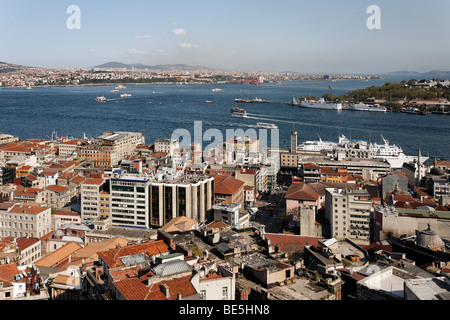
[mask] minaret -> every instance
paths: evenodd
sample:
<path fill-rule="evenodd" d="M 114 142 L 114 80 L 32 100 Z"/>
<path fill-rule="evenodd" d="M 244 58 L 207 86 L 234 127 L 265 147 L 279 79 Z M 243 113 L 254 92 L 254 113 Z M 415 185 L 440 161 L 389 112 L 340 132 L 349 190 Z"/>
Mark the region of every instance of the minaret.
<path fill-rule="evenodd" d="M 418 155 L 417 168 L 418 172 L 417 181 L 417 185 L 420 186 L 420 182 L 422 177 L 421 176 L 421 150 L 419 147 Z"/>
<path fill-rule="evenodd" d="M 294 126 L 292 133 L 291 131 L 291 153 L 297 153 L 297 135 L 298 135 L 296 130 L 295 129 L 295 123 Z"/>

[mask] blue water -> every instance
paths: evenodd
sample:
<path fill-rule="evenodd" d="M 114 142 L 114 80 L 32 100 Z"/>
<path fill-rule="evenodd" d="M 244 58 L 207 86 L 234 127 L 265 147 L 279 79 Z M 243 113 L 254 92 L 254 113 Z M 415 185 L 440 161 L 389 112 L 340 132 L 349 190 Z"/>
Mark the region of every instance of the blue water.
<path fill-rule="evenodd" d="M 425 116 L 396 113 L 374 113 L 309 109 L 300 108 L 286 105 L 295 96 L 314 95 L 318 97 L 330 91 L 328 85 L 332 86 L 334 95 L 340 95 L 355 89 L 375 85 L 380 85 L 388 81 L 397 82 L 403 80 L 393 78 L 377 80 L 349 80 L 333 82 L 321 81 L 288 82 L 280 84 L 269 84 L 260 86 L 231 84 L 201 85 L 126 85 L 127 89 L 120 91 L 130 93 L 132 97 L 120 98 L 119 93 L 110 93 L 114 86 L 56 87 L 39 87 L 32 90 L 4 88 L 0 90 L 0 132 L 16 135 L 22 140 L 30 138 L 48 138 L 53 130 L 57 131 L 59 136 L 88 137 L 96 137 L 109 130 L 143 132 L 148 144 L 159 138 L 170 138 L 175 129 L 187 129 L 193 135 L 194 121 L 202 121 L 203 132 L 211 128 L 219 129 L 226 136 L 226 129 L 251 128 L 258 122 L 272 122 L 279 126 L 280 134 L 280 147 L 289 146 L 290 133 L 294 127 L 299 133 L 299 142 L 307 140 L 317 140 L 319 135 L 324 140 L 337 141 L 339 134 L 381 142 L 381 134 L 392 143 L 400 145 L 407 154 L 416 155 L 420 146 L 423 155 L 433 157 L 436 153 L 437 159 L 450 159 L 450 116 L 429 114 Z M 250 118 L 235 118 L 230 116 L 230 108 L 235 106 L 234 98 L 253 98 L 258 97 L 275 103 L 248 103 L 239 105 L 247 110 Z M 110 100 L 105 103 L 97 103 L 93 101 L 95 97 L 105 95 Z M 216 87 L 224 90 L 220 92 L 211 92 Z M 212 100 L 208 105 L 204 100 Z M 210 144 L 206 140 L 203 146 Z"/>

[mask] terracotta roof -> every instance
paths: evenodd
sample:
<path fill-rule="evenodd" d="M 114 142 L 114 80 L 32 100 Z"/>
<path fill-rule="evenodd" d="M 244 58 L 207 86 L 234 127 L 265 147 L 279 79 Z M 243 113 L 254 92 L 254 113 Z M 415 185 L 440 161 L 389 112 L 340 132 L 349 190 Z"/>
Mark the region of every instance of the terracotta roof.
<path fill-rule="evenodd" d="M 20 203 L 21 202 L 10 200 L 12 201 L 7 201 L 0 203 L 0 210 L 7 210 L 12 207 L 16 204 Z"/>
<path fill-rule="evenodd" d="M 191 282 L 192 275 L 187 276 L 169 280 L 165 280 L 160 282 L 154 283 L 147 287 L 143 281 L 137 278 L 132 278 L 120 281 L 114 283 L 118 290 L 122 293 L 126 300 L 176 300 L 179 292 L 182 298 L 184 298 L 198 294 Z M 162 286 L 167 286 L 169 293 L 169 297 L 166 297 L 162 290 Z"/>
<path fill-rule="evenodd" d="M 165 157 L 169 154 L 166 152 L 156 152 L 152 154 L 151 153 L 150 157 Z"/>
<path fill-rule="evenodd" d="M 16 239 L 19 250 L 23 251 L 24 250 L 30 246 L 34 244 L 39 241 L 41 241 L 37 238 L 30 238 L 22 237 Z"/>
<path fill-rule="evenodd" d="M 168 223 L 164 225 L 161 229 L 162 230 L 166 232 L 174 232 L 181 231 L 181 232 L 189 230 L 197 223 L 195 220 L 182 216 L 171 219 Z"/>
<path fill-rule="evenodd" d="M 40 259 L 34 263 L 35 265 L 45 267 L 56 267 L 60 265 L 63 261 L 67 259 L 68 256 L 72 254 L 78 250 L 82 248 L 80 245 L 72 241 L 66 244 L 62 247 L 52 252 L 46 256 Z"/>
<path fill-rule="evenodd" d="M 76 176 L 78 177 L 74 177 L 71 181 L 73 183 L 78 184 L 84 181 L 86 179 L 80 176 Z"/>
<path fill-rule="evenodd" d="M 69 189 L 65 187 L 57 185 L 50 185 L 45 188 L 56 192 L 59 193 L 67 192 Z"/>
<path fill-rule="evenodd" d="M 317 164 L 311 163 L 305 163 L 304 165 L 303 163 L 303 168 L 308 169 L 319 169 L 319 166 L 315 165 Z"/>
<path fill-rule="evenodd" d="M 42 204 L 29 202 L 30 203 L 22 204 L 17 204 L 13 207 L 11 208 L 10 212 L 13 213 L 20 213 L 33 214 L 37 214 L 49 209 L 48 207 Z"/>
<path fill-rule="evenodd" d="M 234 178 L 228 175 L 213 175 L 214 179 L 214 192 L 219 194 L 223 194 L 232 195 L 238 191 L 245 183 L 245 182 Z"/>
<path fill-rule="evenodd" d="M 135 267 L 130 268 L 115 270 L 109 272 L 109 273 L 114 282 L 115 281 L 120 281 L 125 279 L 134 278 L 138 277 L 138 272 L 140 268 L 141 267 L 137 266 Z"/>
<path fill-rule="evenodd" d="M 270 240 L 270 245 L 272 246 L 276 245 L 279 246 L 279 251 L 284 252 L 303 252 L 305 246 L 311 245 L 316 246 L 320 240 L 324 239 L 321 237 L 314 237 L 284 234 L 271 234 L 266 233 L 264 237 Z"/>
<path fill-rule="evenodd" d="M 230 226 L 226 223 L 222 221 L 214 221 L 207 225 L 208 228 L 213 229 L 220 229 L 229 227 Z"/>
<path fill-rule="evenodd" d="M 110 249 L 106 251 L 98 252 L 99 257 L 107 264 L 110 269 L 119 267 L 123 267 L 124 265 L 120 258 L 126 256 L 141 253 L 146 253 L 150 256 L 159 255 L 162 253 L 168 253 L 169 249 L 162 239 L 157 241 L 153 241 L 146 243 L 142 243 L 118 248 Z"/>
<path fill-rule="evenodd" d="M 286 199 L 301 200 L 316 201 L 319 199 L 319 195 L 309 184 L 303 183 L 293 183 L 295 184 L 291 184 L 286 193 L 285 198 Z"/>
<path fill-rule="evenodd" d="M 6 282 L 6 286 L 10 286 L 11 284 L 14 280 L 14 276 L 18 274 L 17 264 L 15 263 L 9 263 L 11 264 L 0 265 L 0 281 L 2 281 Z"/>
<path fill-rule="evenodd" d="M 83 184 L 94 185 L 99 185 L 103 184 L 104 180 L 103 179 L 91 178 L 87 178 L 83 183 Z"/>

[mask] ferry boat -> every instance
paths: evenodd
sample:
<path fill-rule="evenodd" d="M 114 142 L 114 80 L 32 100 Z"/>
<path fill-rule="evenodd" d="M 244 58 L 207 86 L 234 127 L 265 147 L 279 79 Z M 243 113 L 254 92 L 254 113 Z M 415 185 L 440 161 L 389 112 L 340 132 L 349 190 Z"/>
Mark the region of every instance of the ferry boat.
<path fill-rule="evenodd" d="M 314 100 L 308 100 L 304 99 L 300 101 L 299 107 L 310 108 L 322 109 L 335 110 L 342 110 L 342 105 L 341 103 L 329 102 L 326 101 L 322 98 L 316 101 Z"/>
<path fill-rule="evenodd" d="M 240 108 L 236 106 L 235 108 L 231 108 L 231 115 L 235 117 L 247 117 L 247 114 L 245 109 Z"/>
<path fill-rule="evenodd" d="M 271 129 L 276 129 L 279 127 L 272 123 L 265 123 L 259 122 L 256 124 L 258 128 Z"/>
<path fill-rule="evenodd" d="M 382 107 L 378 105 L 370 105 L 363 103 L 357 103 L 359 104 L 354 104 L 348 108 L 348 110 L 353 111 L 358 111 L 377 112 L 385 112 L 388 110 L 384 107 Z"/>
<path fill-rule="evenodd" d="M 94 101 L 97 102 L 105 102 L 107 101 L 106 97 L 102 96 L 99 96 L 95 98 Z"/>
<path fill-rule="evenodd" d="M 403 112 L 404 113 L 412 114 L 425 115 L 426 113 L 422 111 L 421 111 L 417 108 L 411 107 L 406 108 Z"/>
<path fill-rule="evenodd" d="M 130 94 L 124 93 L 119 96 L 121 97 L 129 97 L 133 96 Z"/>
<path fill-rule="evenodd" d="M 122 85 L 119 85 L 114 88 L 117 90 L 122 89 L 126 89 L 126 87 Z"/>

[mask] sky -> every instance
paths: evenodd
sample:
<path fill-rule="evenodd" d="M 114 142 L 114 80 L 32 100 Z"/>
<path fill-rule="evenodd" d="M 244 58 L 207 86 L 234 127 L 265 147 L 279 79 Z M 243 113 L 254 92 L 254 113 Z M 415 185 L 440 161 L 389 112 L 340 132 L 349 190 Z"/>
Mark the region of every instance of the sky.
<path fill-rule="evenodd" d="M 450 1 L 444 0 L 419 1 L 415 0 L 322 0 L 318 1 L 290 0 L 132 0 L 125 1 L 105 0 L 86 1 L 79 0 L 0 0 L 0 61 L 39 67 L 91 67 L 111 61 L 151 65 L 164 64 L 178 64 L 199 65 L 231 71 L 326 73 L 371 74 L 405 70 L 423 72 L 434 70 L 450 70 L 450 28 L 446 19 L 450 14 Z M 368 29 L 368 20 L 379 23 L 379 29 Z M 379 7 L 379 15 L 367 10 L 372 4 Z M 72 4 L 79 8 L 79 15 L 68 9 Z"/>

